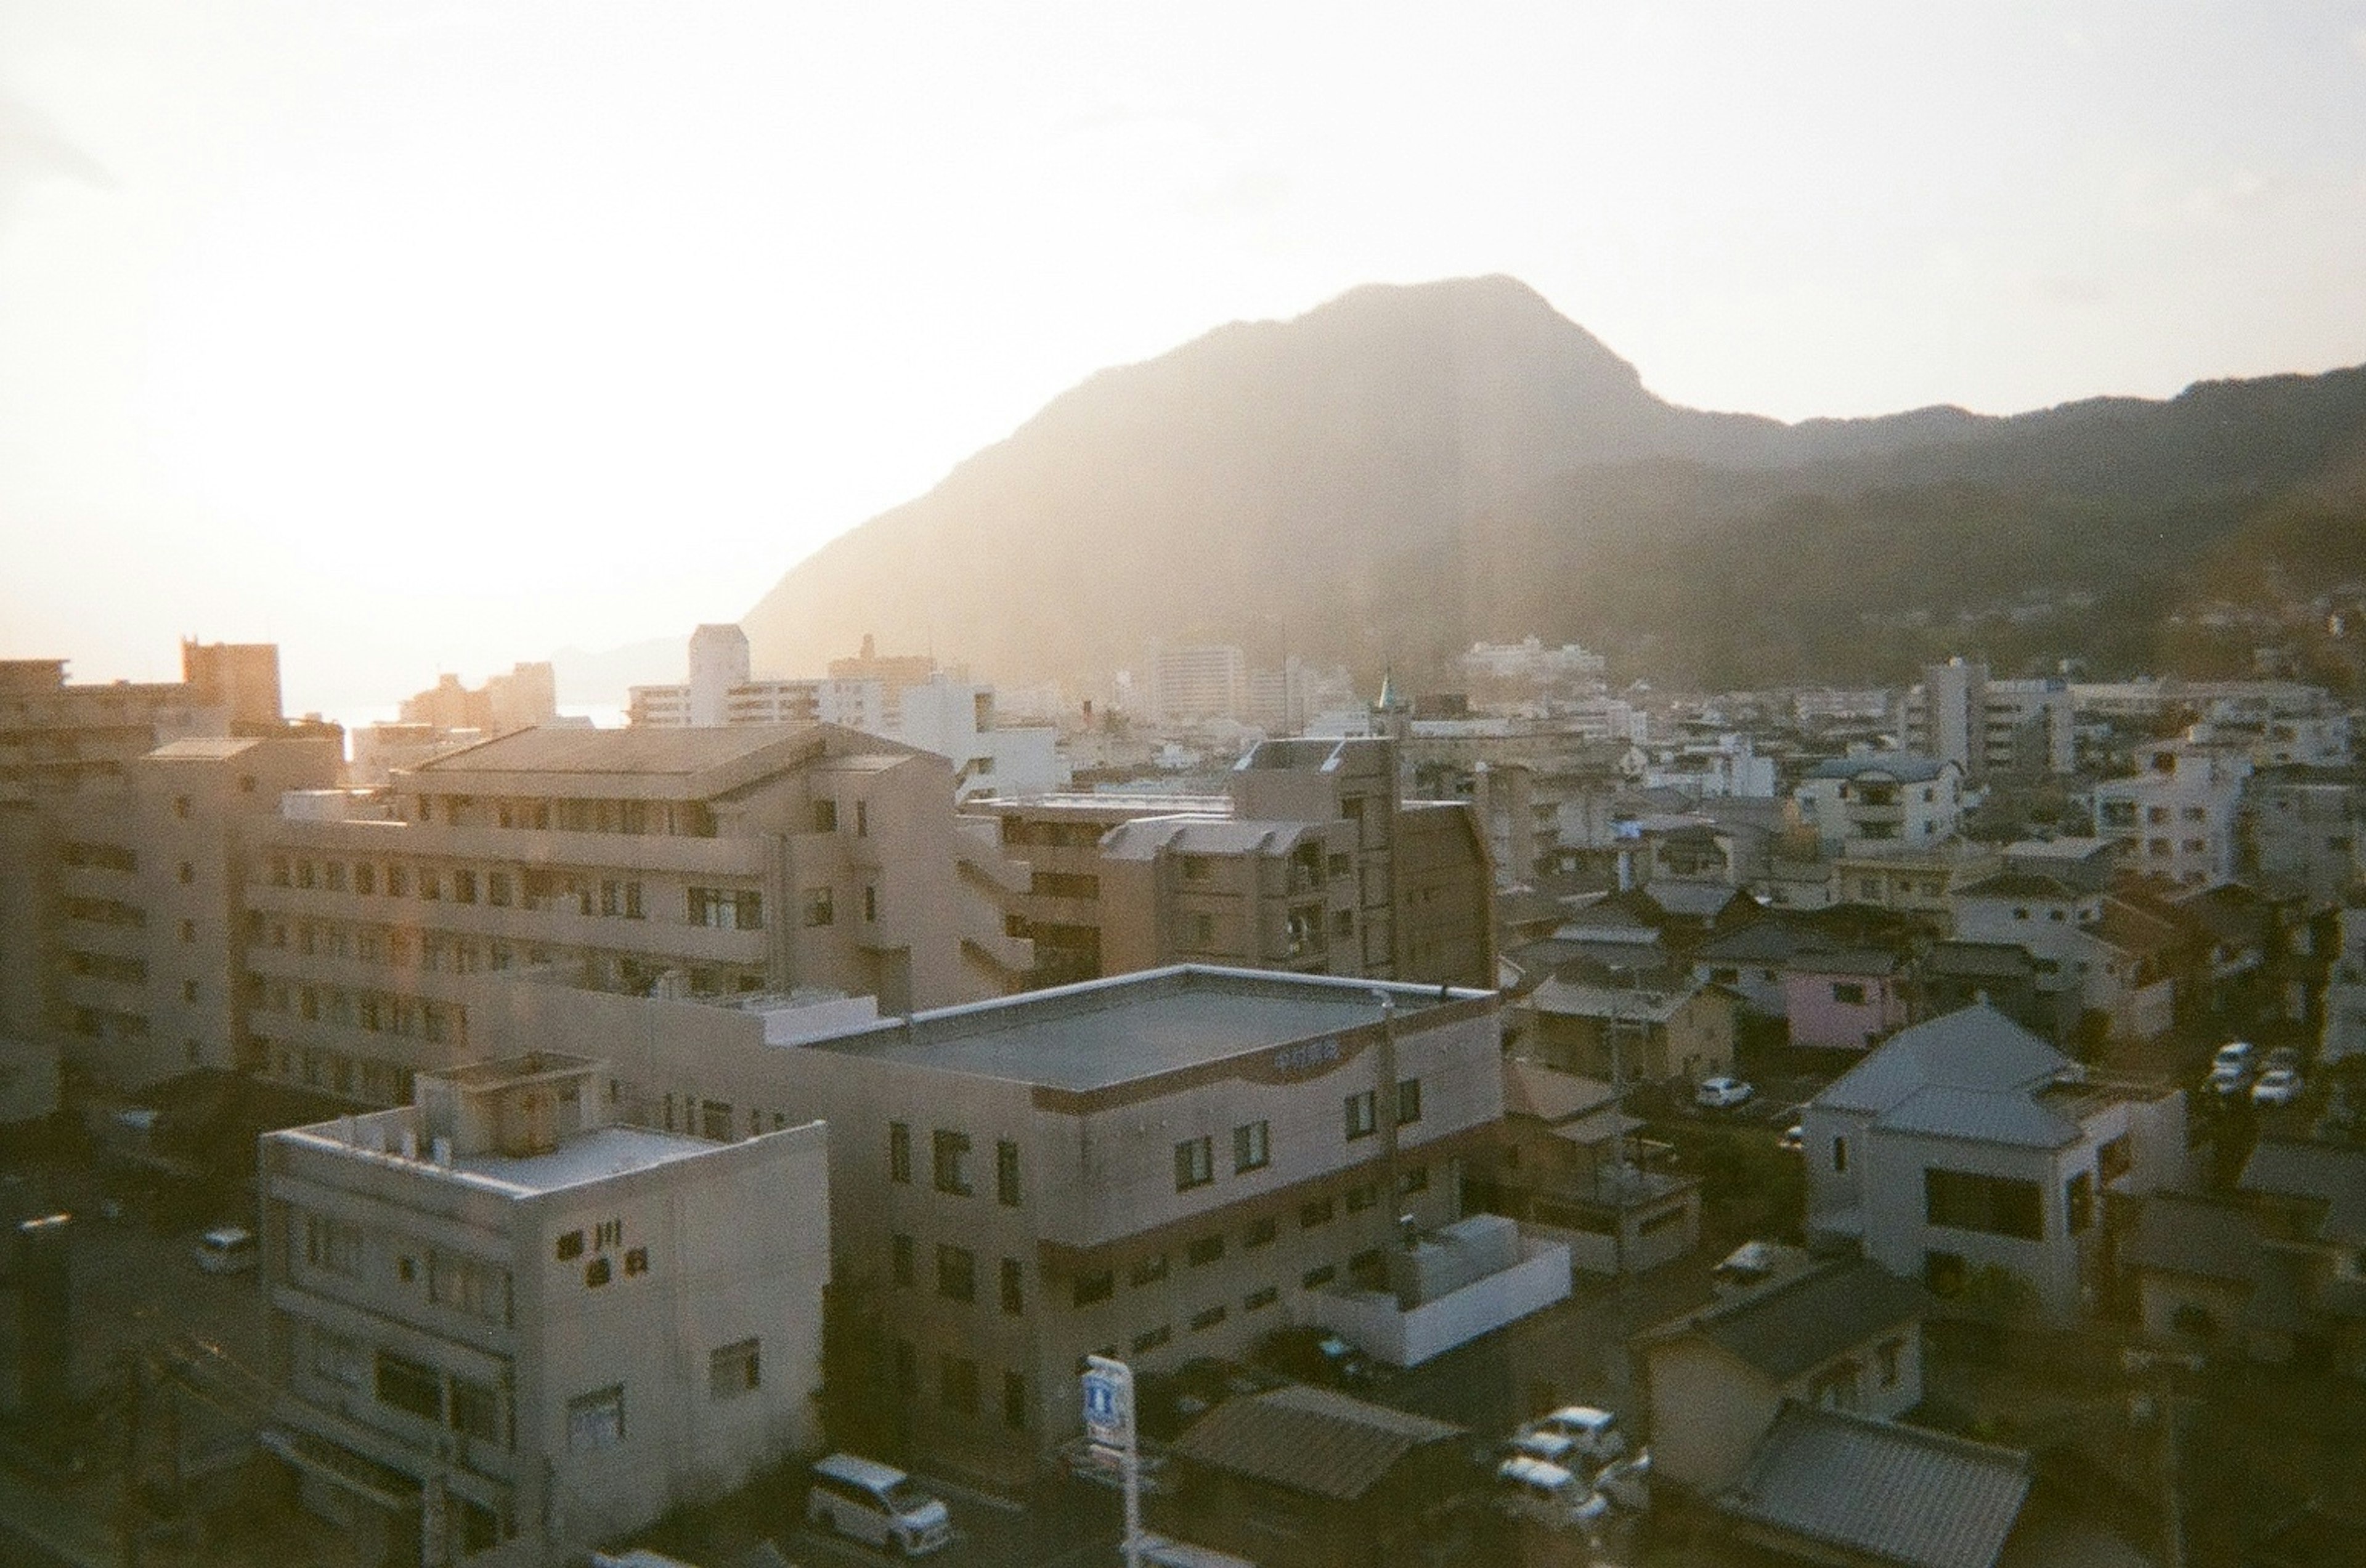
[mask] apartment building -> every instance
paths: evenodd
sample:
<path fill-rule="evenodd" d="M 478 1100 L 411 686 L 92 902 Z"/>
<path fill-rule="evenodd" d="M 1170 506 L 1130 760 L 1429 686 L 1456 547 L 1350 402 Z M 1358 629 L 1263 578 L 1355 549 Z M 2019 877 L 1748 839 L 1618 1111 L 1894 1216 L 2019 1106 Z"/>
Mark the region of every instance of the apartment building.
<path fill-rule="evenodd" d="M 1183 966 L 886 1021 L 765 1054 L 775 1096 L 830 1124 L 831 1226 L 839 1289 L 875 1324 L 884 1384 L 914 1447 L 994 1473 L 1018 1473 L 1079 1427 L 1076 1365 L 1089 1351 L 1123 1357 L 1143 1373 L 1203 1356 L 1238 1357 L 1282 1325 L 1328 1322 L 1327 1292 L 1391 1283 L 1403 1215 L 1425 1231 L 1460 1219 L 1462 1161 L 1493 1136 L 1504 1112 L 1495 998 L 1490 992 Z"/>
<path fill-rule="evenodd" d="M 1904 743 L 1907 750 L 1956 763 L 1969 779 L 2067 773 L 2074 768 L 2076 733 L 2073 696 L 2068 682 L 2059 679 L 1994 680 L 1985 664 L 1957 658 L 1926 668 L 1923 681 L 1908 691 L 1903 706 Z"/>
<path fill-rule="evenodd" d="M 1149 691 L 1153 724 L 1163 728 L 1214 720 L 1240 720 L 1248 706 L 1248 672 L 1244 654 L 1237 646 L 1155 647 L 1151 652 Z"/>
<path fill-rule="evenodd" d="M 1014 927 L 1037 943 L 1039 984 L 1059 984 L 1177 962 L 1491 986 L 1493 971 L 1488 857 L 1472 808 L 1462 803 L 1402 802 L 1398 796 L 1394 742 L 1383 738 L 1266 741 L 1250 750 L 1229 774 L 1225 796 L 1062 795 L 971 803 L 970 812 L 994 826 L 1003 850 L 1032 869 L 1027 891 L 1004 902 Z"/>
<path fill-rule="evenodd" d="M 2190 738 L 2140 748 L 2134 775 L 2098 782 L 2093 790 L 2094 831 L 2124 845 L 2124 864 L 2132 870 L 2194 887 L 2232 880 L 2237 868 L 2238 811 L 2253 765 L 2248 751 Z"/>
<path fill-rule="evenodd" d="M 307 1505 L 389 1546 L 386 1561 L 546 1566 L 579 1562 L 586 1548 L 646 1526 L 686 1496 L 730 1490 L 765 1465 L 818 1445 L 822 1294 L 828 1280 L 827 1129 L 814 1122 L 727 1143 L 614 1122 L 606 1066 L 578 1056 L 543 1054 L 420 1075 L 414 1104 L 268 1134 L 261 1141 L 262 1264 L 276 1417 L 263 1442 L 297 1472 Z"/>
<path fill-rule="evenodd" d="M 399 719 L 404 725 L 426 725 L 441 730 L 475 730 L 489 734 L 548 723 L 557 716 L 555 668 L 548 661 L 517 662 L 508 674 L 491 674 L 480 688 L 469 689 L 455 674 L 442 673 L 434 686 L 401 702 Z"/>
<path fill-rule="evenodd" d="M 1826 854 L 1908 852 L 1927 850 L 1955 836 L 1961 827 L 1963 769 L 1955 761 L 1903 753 L 1878 753 L 1832 759 L 1815 765 L 1795 789 L 1794 797 L 1802 822 L 1814 829 Z"/>
<path fill-rule="evenodd" d="M 2352 769 L 2274 768 L 2255 773 L 2246 784 L 2237 814 L 2237 871 L 2248 882 L 2304 897 L 2312 908 L 2334 908 L 2366 888 L 2366 774 Z"/>
<path fill-rule="evenodd" d="M 852 731 L 827 727 L 614 730 L 533 728 L 441 756 L 399 775 L 384 793 L 292 795 L 248 861 L 243 932 L 254 1070 L 375 1104 L 400 1103 L 411 1075 L 467 1058 L 471 1034 L 466 979 L 474 973 L 535 970 L 608 992 L 727 994 L 816 987 L 873 997 L 893 1012 L 1000 995 L 1032 970 L 1030 944 L 1008 934 L 995 899 L 1017 884 L 994 844 L 956 826 L 945 760 Z"/>
<path fill-rule="evenodd" d="M 1811 1237 L 1845 1238 L 1893 1275 L 1919 1280 L 1940 1297 L 1954 1296 L 1993 1269 L 2056 1324 L 2075 1321 L 2090 1304 L 2108 1256 L 2103 1241 L 2106 1201 L 2112 1194 L 2138 1195 L 2181 1182 L 2186 1165 L 2184 1098 L 2178 1089 L 2095 1079 L 2051 1045 L 1984 1003 L 1901 1031 L 1809 1102 L 1801 1112 L 1808 1184 L 1808 1228 Z"/>

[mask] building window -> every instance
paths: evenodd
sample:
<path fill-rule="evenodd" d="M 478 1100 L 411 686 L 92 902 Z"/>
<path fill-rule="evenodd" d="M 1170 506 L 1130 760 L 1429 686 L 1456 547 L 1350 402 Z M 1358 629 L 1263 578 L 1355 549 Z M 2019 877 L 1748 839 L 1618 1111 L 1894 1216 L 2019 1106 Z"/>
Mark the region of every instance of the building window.
<path fill-rule="evenodd" d="M 1254 1312 L 1274 1304 L 1278 1298 L 1278 1287 L 1267 1286 L 1246 1295 L 1243 1301 L 1244 1312 Z"/>
<path fill-rule="evenodd" d="M 582 1452 L 614 1449 L 621 1445 L 625 1437 L 624 1391 L 621 1385 L 613 1386 L 570 1399 L 568 1408 L 568 1446 L 570 1452 Z"/>
<path fill-rule="evenodd" d="M 375 1358 L 375 1394 L 379 1403 L 428 1421 L 442 1421 L 441 1378 L 435 1369 L 382 1350 Z"/>
<path fill-rule="evenodd" d="M 1373 1134 L 1377 1130 L 1375 1090 L 1364 1090 L 1345 1096 L 1345 1132 L 1346 1139 L 1353 1140 Z"/>
<path fill-rule="evenodd" d="M 828 927 L 834 923 L 834 910 L 832 890 L 827 886 L 806 889 L 804 896 L 803 924 L 808 928 Z"/>
<path fill-rule="evenodd" d="M 1174 1148 L 1175 1183 L 1177 1191 L 1186 1191 L 1212 1182 L 1211 1138 L 1203 1136 L 1178 1142 Z"/>
<path fill-rule="evenodd" d="M 1217 1304 L 1193 1314 L 1190 1320 L 1190 1328 L 1194 1331 L 1200 1331 L 1221 1325 L 1226 1319 L 1227 1310 L 1223 1304 Z"/>
<path fill-rule="evenodd" d="M 1320 1289 L 1331 1284 L 1335 1279 L 1337 1270 L 1335 1265 L 1325 1264 L 1309 1269 L 1301 1276 L 1301 1288 L 1311 1291 Z"/>
<path fill-rule="evenodd" d="M 1425 1192 L 1429 1186 L 1429 1168 L 1423 1163 L 1403 1172 L 1399 1181 L 1400 1195 L 1411 1195 Z"/>
<path fill-rule="evenodd" d="M 360 1227 L 315 1214 L 306 1216 L 306 1259 L 311 1266 L 348 1278 L 359 1278 L 363 1270 L 363 1233 Z"/>
<path fill-rule="evenodd" d="M 648 1269 L 648 1249 L 644 1246 L 626 1249 L 625 1256 L 625 1271 L 627 1277 L 634 1277 L 647 1273 Z"/>
<path fill-rule="evenodd" d="M 866 922 L 874 922 L 879 919 L 877 890 L 875 885 L 866 885 L 862 890 L 863 918 Z"/>
<path fill-rule="evenodd" d="M 1377 1190 L 1374 1185 L 1368 1183 L 1350 1188 L 1346 1194 L 1346 1209 L 1349 1213 L 1356 1213 L 1370 1209 L 1377 1202 Z"/>
<path fill-rule="evenodd" d="M 838 807 L 834 798 L 819 798 L 813 802 L 813 820 L 815 831 L 824 833 L 836 832 L 838 826 Z"/>
<path fill-rule="evenodd" d="M 976 1414 L 979 1403 L 978 1366 L 974 1359 L 946 1355 L 941 1362 L 941 1396 L 945 1408 L 957 1414 L 972 1416 Z"/>
<path fill-rule="evenodd" d="M 1245 1247 L 1254 1248 L 1271 1244 L 1278 1237 L 1278 1221 L 1269 1215 L 1251 1223 L 1244 1232 L 1243 1244 Z"/>
<path fill-rule="evenodd" d="M 555 1250 L 558 1260 L 565 1263 L 582 1257 L 585 1249 L 584 1233 L 580 1229 L 562 1234 L 556 1238 Z"/>
<path fill-rule="evenodd" d="M 758 1390 L 760 1385 L 760 1340 L 750 1338 L 715 1349 L 710 1355 L 709 1376 L 710 1397 L 715 1400 L 732 1399 Z"/>
<path fill-rule="evenodd" d="M 1925 1168 L 1925 1219 L 1932 1225 L 2034 1241 L 2044 1238 L 2041 1190 L 2035 1182 L 1936 1168 Z"/>
<path fill-rule="evenodd" d="M 1263 1168 L 1270 1163 L 1269 1122 L 1264 1119 L 1234 1128 L 1233 1136 L 1234 1156 L 1236 1173 Z"/>
<path fill-rule="evenodd" d="M 460 869 L 452 873 L 452 889 L 455 901 L 468 904 L 476 903 L 478 887 L 476 874 L 472 870 Z M 338 868 L 332 865 L 332 872 Z"/>
<path fill-rule="evenodd" d="M 975 1293 L 975 1257 L 969 1249 L 949 1245 L 939 1245 L 936 1253 L 937 1290 L 940 1296 L 961 1303 L 974 1302 Z"/>
<path fill-rule="evenodd" d="M 1831 1143 L 1831 1168 L 1835 1174 L 1845 1173 L 1848 1168 L 1849 1152 L 1847 1139 L 1836 1136 Z"/>
<path fill-rule="evenodd" d="M 889 1123 L 889 1147 L 890 1180 L 896 1183 L 908 1184 L 912 1179 L 912 1156 L 909 1124 L 898 1122 Z"/>
<path fill-rule="evenodd" d="M 1900 1337 L 1882 1342 L 1876 1349 L 1878 1385 L 1883 1388 L 1894 1388 L 1899 1382 L 1902 1355 L 1906 1342 Z"/>
<path fill-rule="evenodd" d="M 593 1258 L 585 1268 L 585 1283 L 588 1288 L 602 1287 L 610 1282 L 613 1277 L 613 1264 L 605 1254 Z"/>
<path fill-rule="evenodd" d="M 733 1109 L 729 1102 L 701 1101 L 701 1135 L 715 1142 L 727 1142 L 732 1139 Z"/>
<path fill-rule="evenodd" d="M 429 1251 L 429 1300 L 492 1324 L 506 1324 L 510 1317 L 510 1281 L 508 1270 L 491 1262 L 437 1247 Z"/>
<path fill-rule="evenodd" d="M 1831 987 L 1832 998 L 1835 1003 L 1851 1006 L 1864 1006 L 1866 1000 L 1866 987 L 1861 983 L 1849 983 L 1834 982 Z"/>
<path fill-rule="evenodd" d="M 1006 1427 L 1014 1430 L 1023 1430 L 1027 1425 L 1026 1379 L 1023 1373 L 1017 1371 L 1005 1371 L 1003 1377 L 1003 1415 Z"/>
<path fill-rule="evenodd" d="M 1225 1248 L 1224 1236 L 1220 1233 L 1213 1233 L 1195 1239 L 1189 1244 L 1187 1250 L 1187 1262 L 1193 1266 L 1201 1266 L 1220 1260 L 1224 1255 Z"/>
<path fill-rule="evenodd" d="M 1080 1276 L 1074 1280 L 1072 1290 L 1073 1305 L 1082 1307 L 1109 1300 L 1114 1293 L 1114 1271 L 1104 1269 L 1091 1274 Z"/>
<path fill-rule="evenodd" d="M 1137 1356 L 1158 1348 L 1170 1341 L 1172 1335 L 1171 1325 L 1162 1325 L 1133 1336 L 1132 1342 L 1132 1352 Z"/>
<path fill-rule="evenodd" d="M 2065 1198 L 2067 1230 L 2073 1235 L 2083 1233 L 2093 1222 L 2095 1207 L 2095 1184 L 2092 1171 L 2082 1170 L 2073 1174 L 2066 1186 Z"/>
<path fill-rule="evenodd" d="M 933 1133 L 933 1180 L 936 1190 L 955 1195 L 968 1195 L 973 1191 L 967 1168 L 967 1159 L 971 1145 L 970 1137 L 964 1133 L 939 1129 Z"/>
<path fill-rule="evenodd" d="M 1000 1261 L 999 1280 L 999 1308 L 1005 1314 L 1017 1315 L 1024 1311 L 1023 1288 L 1023 1267 L 1019 1259 L 1005 1258 Z"/>
<path fill-rule="evenodd" d="M 891 1275 L 894 1284 L 899 1287 L 910 1287 L 916 1280 L 916 1250 L 914 1239 L 909 1234 L 897 1233 L 891 1235 Z"/>
<path fill-rule="evenodd" d="M 1163 1251 L 1137 1260 L 1130 1267 L 1129 1282 L 1132 1287 L 1141 1288 L 1166 1279 L 1169 1272 L 1169 1257 Z"/>
<path fill-rule="evenodd" d="M 1328 1196 L 1301 1202 L 1300 1215 L 1301 1228 L 1311 1229 L 1330 1223 L 1335 1215 L 1334 1200 Z"/>
<path fill-rule="evenodd" d="M 357 1342 L 315 1325 L 310 1330 L 311 1371 L 315 1375 L 343 1387 L 359 1389 L 364 1380 L 364 1370 L 369 1359 Z"/>
<path fill-rule="evenodd" d="M 1397 1086 L 1397 1109 L 1396 1121 L 1399 1125 L 1417 1123 L 1422 1118 L 1422 1084 L 1419 1078 L 1401 1079 Z"/>
<path fill-rule="evenodd" d="M 997 1146 L 997 1190 L 998 1202 L 1005 1206 L 1019 1207 L 1022 1201 L 1020 1175 L 1020 1148 L 1015 1141 L 998 1139 Z"/>
<path fill-rule="evenodd" d="M 494 907 L 508 908 L 512 901 L 512 880 L 508 872 L 495 871 L 487 874 L 487 903 Z M 356 875 L 357 886 L 364 879 L 363 874 L 367 868 L 357 868 Z M 364 886 L 359 890 L 366 892 L 367 888 Z"/>
<path fill-rule="evenodd" d="M 497 1444 L 504 1440 L 501 1395 L 494 1388 L 456 1377 L 451 1382 L 449 1394 L 449 1427 L 459 1433 Z"/>
<path fill-rule="evenodd" d="M 867 837 L 869 832 L 869 818 L 867 800 L 857 800 L 855 804 L 855 833 L 857 837 Z"/>

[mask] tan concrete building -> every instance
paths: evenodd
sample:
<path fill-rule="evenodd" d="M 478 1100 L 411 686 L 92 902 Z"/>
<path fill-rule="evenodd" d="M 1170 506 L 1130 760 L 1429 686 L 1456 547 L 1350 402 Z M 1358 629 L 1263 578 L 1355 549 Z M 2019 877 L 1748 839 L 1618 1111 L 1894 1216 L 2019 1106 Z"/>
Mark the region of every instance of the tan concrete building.
<path fill-rule="evenodd" d="M 730 994 L 819 988 L 873 997 L 890 1012 L 1000 995 L 1032 968 L 1030 944 L 1007 933 L 997 904 L 1020 877 L 992 844 L 956 824 L 945 760 L 841 728 L 821 728 L 522 731 L 425 761 L 379 794 L 294 795 L 248 864 L 246 955 L 254 1070 L 375 1104 L 404 1100 L 410 1074 L 475 1055 L 466 980 L 473 974 L 541 969 L 594 989 L 625 993 Z"/>
<path fill-rule="evenodd" d="M 832 1235 L 840 1291 L 865 1303 L 912 1444 L 981 1469 L 1006 1472 L 1078 1429 L 1077 1358 L 1094 1350 L 1124 1357 L 1144 1372 L 1200 1356 L 1238 1357 L 1282 1325 L 1326 1322 L 1326 1292 L 1389 1285 L 1401 1214 L 1427 1230 L 1460 1218 L 1463 1159 L 1494 1135 L 1504 1105 L 1493 994 L 1319 977 L 1180 967 L 918 1016 L 777 1052 L 794 1108 L 822 1115 L 832 1126 Z"/>
<path fill-rule="evenodd" d="M 642 1527 L 686 1497 L 728 1491 L 764 1465 L 818 1444 L 822 1295 L 828 1278 L 826 1129 L 811 1122 L 727 1144 L 613 1122 L 603 1064 L 547 1054 L 420 1076 L 416 1104 L 266 1135 L 261 1145 L 262 1258 L 276 1421 L 264 1438 L 299 1474 L 308 1505 L 347 1522 L 361 1562 L 547 1565 L 578 1561 L 586 1547 Z"/>
<path fill-rule="evenodd" d="M 1472 808 L 1464 802 L 1401 802 L 1393 740 L 1368 739 L 1268 741 L 1253 749 L 1232 772 L 1225 796 L 1063 795 L 975 802 L 966 809 L 996 823 L 1002 847 L 1032 868 L 1026 894 L 1005 901 L 1014 926 L 1037 943 L 1037 984 L 1061 984 L 1178 962 L 1476 986 L 1495 983 L 1488 853 Z"/>

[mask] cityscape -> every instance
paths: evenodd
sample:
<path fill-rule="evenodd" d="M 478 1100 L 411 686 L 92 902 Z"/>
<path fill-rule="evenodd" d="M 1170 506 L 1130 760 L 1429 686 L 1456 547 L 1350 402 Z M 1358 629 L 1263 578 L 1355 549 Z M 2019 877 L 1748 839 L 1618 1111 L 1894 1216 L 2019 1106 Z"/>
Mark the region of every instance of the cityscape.
<path fill-rule="evenodd" d="M 2360 1568 L 2366 1543 L 2366 301 L 2353 275 L 2366 191 L 2366 16 L 1887 16 L 1719 4 L 1191 18 L 999 5 L 827 20 L 814 8 L 227 6 L 217 18 L 118 0 L 86 17 L 0 12 L 0 1562 L 35 1568 Z"/>

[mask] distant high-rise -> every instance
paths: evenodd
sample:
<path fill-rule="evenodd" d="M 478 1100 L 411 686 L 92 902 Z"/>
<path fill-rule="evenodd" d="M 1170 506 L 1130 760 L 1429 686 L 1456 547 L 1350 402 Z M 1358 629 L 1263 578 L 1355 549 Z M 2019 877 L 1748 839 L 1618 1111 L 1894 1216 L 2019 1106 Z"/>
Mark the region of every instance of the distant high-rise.
<path fill-rule="evenodd" d="M 748 684 L 752 677 L 749 639 L 738 626 L 732 624 L 705 624 L 695 628 L 689 644 L 689 725 L 701 728 L 718 727 L 727 722 L 731 689 Z"/>
<path fill-rule="evenodd" d="M 1163 726 L 1211 720 L 1240 720 L 1247 706 L 1247 672 L 1242 649 L 1233 644 L 1192 647 L 1159 647 L 1154 650 L 1151 665 L 1151 701 L 1155 721 Z"/>

